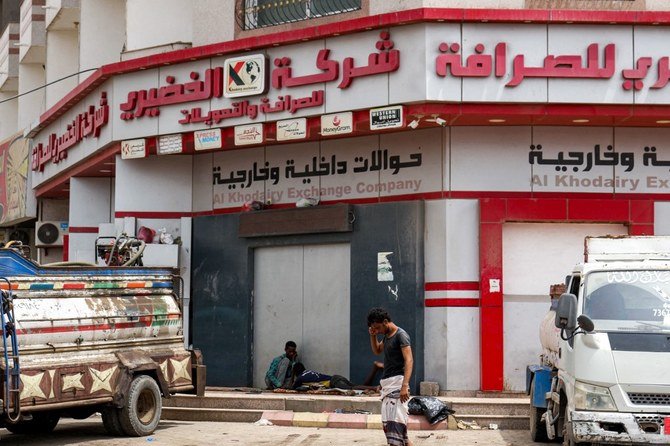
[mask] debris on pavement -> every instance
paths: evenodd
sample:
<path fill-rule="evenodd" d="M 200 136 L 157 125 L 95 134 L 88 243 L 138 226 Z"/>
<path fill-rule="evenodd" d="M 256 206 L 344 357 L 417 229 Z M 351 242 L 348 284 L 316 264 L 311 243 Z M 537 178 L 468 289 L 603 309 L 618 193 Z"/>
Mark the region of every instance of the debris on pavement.
<path fill-rule="evenodd" d="M 252 424 L 259 426 L 273 426 L 273 424 L 270 420 L 262 418 Z"/>

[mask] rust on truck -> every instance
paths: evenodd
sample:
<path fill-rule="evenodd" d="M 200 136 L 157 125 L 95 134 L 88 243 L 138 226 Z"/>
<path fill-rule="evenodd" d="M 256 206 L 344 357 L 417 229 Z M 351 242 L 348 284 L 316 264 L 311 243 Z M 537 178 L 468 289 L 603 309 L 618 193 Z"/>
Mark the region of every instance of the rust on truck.
<path fill-rule="evenodd" d="M 94 412 L 102 412 L 104 423 L 110 432 L 121 435 L 147 435 L 152 432 L 160 415 L 161 399 L 178 392 L 203 394 L 205 370 L 200 352 L 184 348 L 180 291 L 180 279 L 176 269 L 146 267 L 41 266 L 23 257 L 14 249 L 0 249 L 0 287 L 3 297 L 3 315 L 2 334 L 5 339 L 15 338 L 19 352 L 13 352 L 9 343 L 4 344 L 4 361 L 0 361 L 4 424 L 10 431 L 21 431 L 20 426 L 44 426 L 61 416 L 83 417 Z M 18 375 L 18 382 L 10 379 L 12 374 Z"/>

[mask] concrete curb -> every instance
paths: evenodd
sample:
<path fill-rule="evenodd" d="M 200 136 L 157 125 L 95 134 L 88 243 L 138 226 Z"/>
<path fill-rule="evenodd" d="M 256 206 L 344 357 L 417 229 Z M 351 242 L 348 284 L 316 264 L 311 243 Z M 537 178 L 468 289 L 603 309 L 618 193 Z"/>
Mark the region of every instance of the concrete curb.
<path fill-rule="evenodd" d="M 382 429 L 381 415 L 352 414 L 340 413 L 318 413 L 283 411 L 263 411 L 262 418 L 280 426 L 307 427 L 317 427 L 359 429 Z M 445 430 L 449 428 L 455 429 L 457 423 L 452 415 L 446 420 L 431 426 L 423 416 L 409 415 L 408 430 Z"/>

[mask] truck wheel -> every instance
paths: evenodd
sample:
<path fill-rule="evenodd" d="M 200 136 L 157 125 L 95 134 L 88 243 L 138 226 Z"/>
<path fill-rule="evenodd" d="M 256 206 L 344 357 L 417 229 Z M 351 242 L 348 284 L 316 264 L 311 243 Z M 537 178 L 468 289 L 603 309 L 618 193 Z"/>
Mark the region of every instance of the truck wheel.
<path fill-rule="evenodd" d="M 533 378 L 530 388 L 530 399 L 531 403 L 530 410 L 530 432 L 532 441 L 537 442 L 547 442 L 548 438 L 545 423 L 542 419 L 542 415 L 547 411 L 543 408 L 533 407 L 532 402 L 534 399 L 534 387 L 535 381 Z"/>
<path fill-rule="evenodd" d="M 124 436 L 125 433 L 121 425 L 120 418 L 120 410 L 115 407 L 111 406 L 107 406 L 102 409 L 101 412 L 103 424 L 106 430 L 110 435 L 115 436 Z"/>
<path fill-rule="evenodd" d="M 6 424 L 6 429 L 13 434 L 44 434 L 52 432 L 58 423 L 60 418 L 59 414 L 44 412 L 46 413 L 36 413 L 32 414 L 32 420 L 24 421 L 14 424 Z"/>
<path fill-rule="evenodd" d="M 136 437 L 149 435 L 154 432 L 160 420 L 162 406 L 162 402 L 160 390 L 154 379 L 146 375 L 139 375 L 134 378 L 130 385 L 130 389 L 126 397 L 126 402 L 120 412 L 120 420 L 122 428 L 126 435 Z"/>

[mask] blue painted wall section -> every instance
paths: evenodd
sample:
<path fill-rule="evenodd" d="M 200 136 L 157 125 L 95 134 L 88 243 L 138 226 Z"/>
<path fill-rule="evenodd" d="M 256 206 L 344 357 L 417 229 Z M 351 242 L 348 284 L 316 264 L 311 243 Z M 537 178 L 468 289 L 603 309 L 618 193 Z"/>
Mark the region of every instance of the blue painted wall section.
<path fill-rule="evenodd" d="M 415 391 L 423 377 L 424 298 L 423 255 L 424 209 L 423 201 L 353 206 L 355 217 L 353 233 L 312 234 L 289 236 L 242 238 L 238 236 L 239 214 L 198 217 L 193 220 L 192 285 L 192 344 L 202 350 L 208 369 L 208 384 L 215 386 L 251 386 L 253 381 L 253 319 L 254 249 L 262 247 L 338 243 L 350 243 L 351 263 L 351 335 L 350 351 L 341 353 L 350 355 L 350 379 L 354 382 L 363 382 L 375 358 L 370 349 L 366 318 L 368 310 L 374 306 L 385 306 L 398 324 L 411 335 L 415 364 L 412 387 Z M 378 252 L 394 252 L 389 258 L 393 269 L 394 280 L 390 282 L 378 282 L 377 269 Z"/>

